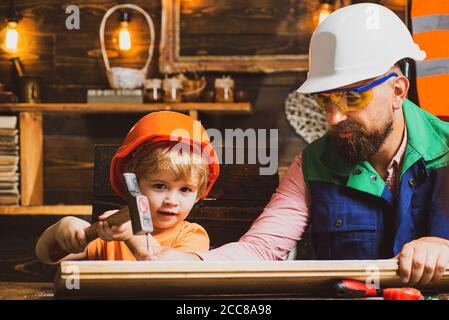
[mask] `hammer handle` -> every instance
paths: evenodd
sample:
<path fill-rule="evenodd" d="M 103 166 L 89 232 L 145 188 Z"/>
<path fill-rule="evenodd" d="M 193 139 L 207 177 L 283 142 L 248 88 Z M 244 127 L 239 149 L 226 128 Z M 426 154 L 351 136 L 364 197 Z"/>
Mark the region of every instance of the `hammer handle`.
<path fill-rule="evenodd" d="M 115 213 L 106 218 L 105 221 L 107 221 L 109 225 L 120 225 L 130 220 L 130 217 L 128 207 L 124 207 Z M 69 253 L 62 249 L 56 241 L 50 245 L 49 250 L 49 257 L 52 262 L 56 262 L 66 257 Z M 94 240 L 98 238 L 98 221 L 88 227 L 84 230 L 87 244 Z"/>
<path fill-rule="evenodd" d="M 129 214 L 128 207 L 124 207 L 115 213 L 106 218 L 105 220 L 110 226 L 115 225 L 120 225 L 130 220 L 130 216 Z M 94 240 L 98 238 L 98 233 L 97 231 L 99 222 L 96 222 L 88 227 L 84 230 L 86 238 L 86 242 L 89 243 Z"/>

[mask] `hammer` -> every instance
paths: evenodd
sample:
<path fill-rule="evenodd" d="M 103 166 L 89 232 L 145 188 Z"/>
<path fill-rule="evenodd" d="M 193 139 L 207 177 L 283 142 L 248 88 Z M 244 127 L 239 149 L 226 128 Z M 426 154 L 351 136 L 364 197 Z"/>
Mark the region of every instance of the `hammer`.
<path fill-rule="evenodd" d="M 133 234 L 138 235 L 147 234 L 152 232 L 153 228 L 148 198 L 140 192 L 140 191 L 135 173 L 124 173 L 123 175 L 126 183 L 128 200 L 128 206 L 123 208 L 106 218 L 105 220 L 110 225 L 121 225 L 131 219 Z M 61 248 L 57 242 L 54 242 L 49 249 L 49 257 L 52 262 L 57 262 L 69 254 Z M 84 230 L 87 243 L 89 243 L 98 238 L 98 221 L 88 227 Z"/>

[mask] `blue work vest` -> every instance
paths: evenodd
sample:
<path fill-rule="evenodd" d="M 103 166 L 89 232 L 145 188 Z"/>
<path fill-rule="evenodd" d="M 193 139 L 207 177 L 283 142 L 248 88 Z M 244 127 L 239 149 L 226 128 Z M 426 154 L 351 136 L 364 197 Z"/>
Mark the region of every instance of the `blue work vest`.
<path fill-rule="evenodd" d="M 303 153 L 303 174 L 310 196 L 310 209 L 312 240 L 317 259 L 376 259 L 391 258 L 398 254 L 404 245 L 412 240 L 427 236 L 449 238 L 449 125 L 406 100 L 403 105 L 403 109 L 408 133 L 407 146 L 403 161 L 397 198 L 394 196 L 383 180 L 368 162 L 364 162 L 352 165 L 341 159 L 334 150 L 327 134 L 307 147 Z"/>

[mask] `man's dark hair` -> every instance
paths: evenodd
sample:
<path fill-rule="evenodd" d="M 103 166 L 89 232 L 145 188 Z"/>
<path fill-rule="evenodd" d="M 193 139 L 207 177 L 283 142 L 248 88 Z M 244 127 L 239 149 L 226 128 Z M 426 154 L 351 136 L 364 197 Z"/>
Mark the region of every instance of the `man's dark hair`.
<path fill-rule="evenodd" d="M 410 88 L 408 94 L 408 99 L 415 103 L 415 104 L 419 105 L 419 99 L 417 91 L 416 76 L 416 63 L 413 59 L 407 58 L 398 61 L 395 65 L 395 66 L 399 67 L 404 76 L 405 76 L 409 79 L 410 83 Z"/>
<path fill-rule="evenodd" d="M 408 78 L 409 78 L 410 72 L 410 63 L 408 58 L 404 58 L 404 59 L 399 60 L 395 65 L 399 67 L 404 76 L 405 76 Z"/>

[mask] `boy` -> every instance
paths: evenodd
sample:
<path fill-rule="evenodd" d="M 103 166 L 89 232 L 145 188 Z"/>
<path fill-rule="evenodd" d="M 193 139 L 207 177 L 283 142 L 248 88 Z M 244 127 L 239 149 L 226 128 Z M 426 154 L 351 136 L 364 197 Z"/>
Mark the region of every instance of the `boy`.
<path fill-rule="evenodd" d="M 165 111 L 152 113 L 140 119 L 130 131 L 111 162 L 110 175 L 111 186 L 118 195 L 126 199 L 125 186 L 122 174 L 126 172 L 132 172 L 136 174 L 141 192 L 148 197 L 154 229 L 148 241 L 146 236 L 133 235 L 130 221 L 119 226 L 109 226 L 104 219 L 115 211 L 109 211 L 99 217 L 98 239 L 87 244 L 84 229 L 91 224 L 75 217 L 66 217 L 48 228 L 39 239 L 36 245 L 36 255 L 43 263 L 56 263 L 49 258 L 49 248 L 56 242 L 65 251 L 70 254 L 61 260 L 143 260 L 151 258 L 153 253 L 163 248 L 173 248 L 192 253 L 209 250 L 209 239 L 207 233 L 200 225 L 184 221 L 197 201 L 207 195 L 218 177 L 219 171 L 218 159 L 205 130 L 199 123 L 188 116 L 174 112 Z M 151 250 L 146 250 L 149 245 Z"/>

